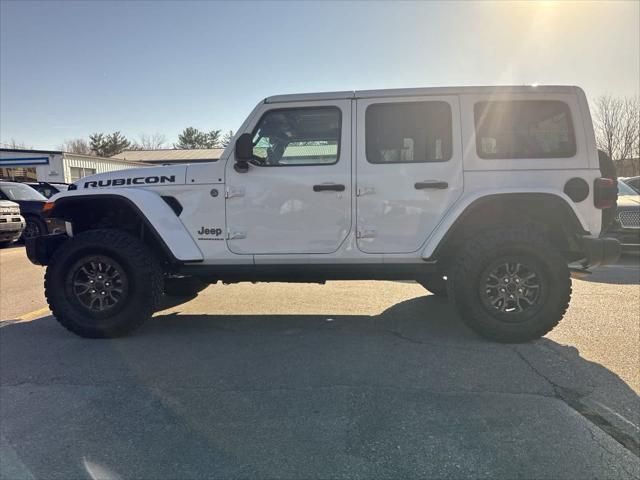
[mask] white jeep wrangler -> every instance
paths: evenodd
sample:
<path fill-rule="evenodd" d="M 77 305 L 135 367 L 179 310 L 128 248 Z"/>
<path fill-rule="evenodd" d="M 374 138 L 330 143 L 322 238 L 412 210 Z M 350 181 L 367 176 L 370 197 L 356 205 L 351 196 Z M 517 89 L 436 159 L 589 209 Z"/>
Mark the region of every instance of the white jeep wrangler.
<path fill-rule="evenodd" d="M 582 89 L 570 86 L 533 87 L 475 87 L 364 91 L 274 96 L 258 103 L 218 162 L 133 169 L 85 177 L 49 200 L 44 209 L 50 217 L 66 220 L 67 234 L 38 237 L 28 243 L 28 256 L 35 263 L 47 266 L 44 289 L 52 312 L 63 326 L 84 337 L 109 337 L 127 333 L 149 318 L 159 307 L 162 295 L 194 295 L 208 284 L 218 282 L 324 282 L 328 280 L 415 280 L 436 295 L 449 296 L 464 321 L 479 334 L 497 341 L 522 342 L 544 335 L 559 322 L 569 305 L 572 272 L 618 259 L 620 248 L 616 240 L 598 236 L 615 209 L 617 189 L 610 163 L 599 158 L 587 102 Z"/>

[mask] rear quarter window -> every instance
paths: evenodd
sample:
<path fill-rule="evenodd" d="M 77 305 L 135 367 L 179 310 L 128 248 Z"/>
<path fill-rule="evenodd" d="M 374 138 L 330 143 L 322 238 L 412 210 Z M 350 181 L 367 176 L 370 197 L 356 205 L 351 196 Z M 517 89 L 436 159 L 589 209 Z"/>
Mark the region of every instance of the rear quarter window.
<path fill-rule="evenodd" d="M 569 106 L 565 102 L 549 100 L 515 100 L 513 101 L 495 101 L 479 102 L 474 105 L 474 111 L 476 135 L 476 149 L 479 157 L 485 159 L 564 158 L 573 157 L 576 153 L 576 143 L 574 129 Z"/>

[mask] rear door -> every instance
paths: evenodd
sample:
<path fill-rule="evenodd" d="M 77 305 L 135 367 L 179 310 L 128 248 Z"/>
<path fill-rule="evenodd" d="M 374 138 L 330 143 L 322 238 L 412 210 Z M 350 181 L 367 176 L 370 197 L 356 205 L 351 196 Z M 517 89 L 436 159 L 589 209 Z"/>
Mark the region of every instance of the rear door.
<path fill-rule="evenodd" d="M 461 194 L 463 189 L 462 158 L 459 117 L 459 104 L 457 96 L 430 96 L 374 99 L 358 99 L 357 104 L 356 214 L 358 249 L 368 253 L 408 253 L 417 251 L 434 229 L 445 213 Z"/>

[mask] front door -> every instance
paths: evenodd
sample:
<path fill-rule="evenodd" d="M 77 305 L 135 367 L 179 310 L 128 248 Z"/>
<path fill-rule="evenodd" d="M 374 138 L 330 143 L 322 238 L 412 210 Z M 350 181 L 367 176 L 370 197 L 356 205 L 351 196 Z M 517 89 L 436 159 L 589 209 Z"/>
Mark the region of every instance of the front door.
<path fill-rule="evenodd" d="M 228 245 L 232 252 L 240 254 L 321 254 L 335 252 L 347 236 L 351 225 L 351 100 L 332 101 L 292 103 L 285 107 L 265 104 L 248 130 L 254 137 L 254 157 L 247 172 L 238 172 L 234 167 L 235 159 L 232 154 L 226 166 L 226 213 Z"/>
<path fill-rule="evenodd" d="M 411 253 L 419 249 L 451 206 L 462 195 L 463 183 L 458 99 L 456 96 L 396 98 L 397 99 L 361 99 L 357 101 L 357 142 L 356 179 L 357 243 L 360 250 L 369 253 Z"/>

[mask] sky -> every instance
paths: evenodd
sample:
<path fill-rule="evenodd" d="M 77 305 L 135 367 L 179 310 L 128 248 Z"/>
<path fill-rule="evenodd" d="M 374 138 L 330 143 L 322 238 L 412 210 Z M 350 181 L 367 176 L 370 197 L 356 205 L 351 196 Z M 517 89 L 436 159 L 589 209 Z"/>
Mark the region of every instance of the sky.
<path fill-rule="evenodd" d="M 640 94 L 640 1 L 575 2 L 330 2 L 98 1 L 0 1 L 0 143 L 8 144 L 12 139 L 33 148 L 54 149 L 66 139 L 87 138 L 91 133 L 120 131 L 130 139 L 157 132 L 167 135 L 169 148 L 184 128 L 236 130 L 250 111 L 264 97 L 276 94 L 344 90 L 465 85 L 569 84 L 582 86 L 590 100 L 605 93 L 621 97 Z"/>

